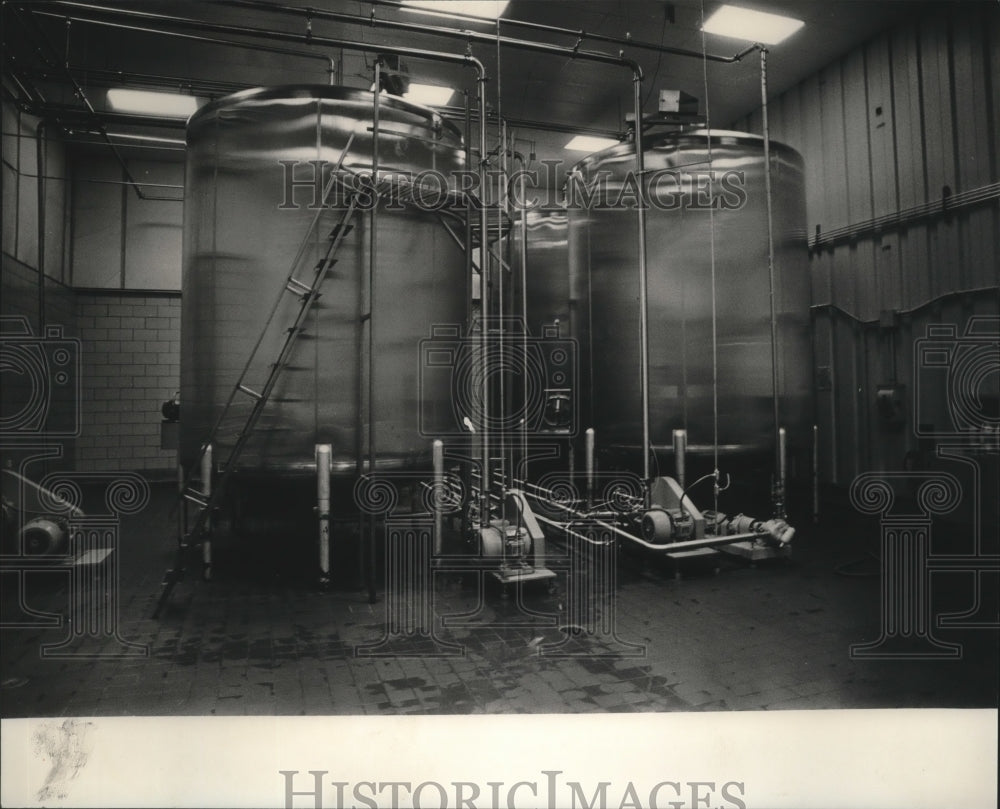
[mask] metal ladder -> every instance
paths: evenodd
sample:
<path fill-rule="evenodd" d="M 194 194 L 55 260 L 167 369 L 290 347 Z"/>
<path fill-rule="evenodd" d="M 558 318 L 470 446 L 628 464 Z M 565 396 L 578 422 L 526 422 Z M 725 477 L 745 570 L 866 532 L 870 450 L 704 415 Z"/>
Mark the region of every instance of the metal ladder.
<path fill-rule="evenodd" d="M 167 602 L 176 583 L 183 579 L 186 572 L 188 553 L 201 542 L 213 510 L 218 506 L 226 487 L 283 370 L 289 361 L 308 314 L 321 295 L 319 290 L 337 260 L 336 254 L 344 238 L 354 227 L 350 222 L 358 207 L 359 194 L 345 185 L 348 201 L 339 220 L 328 235 L 326 249 L 322 257 L 316 264 L 312 281 L 308 283 L 297 278 L 302 261 L 324 211 L 330 192 L 336 184 L 344 182 L 337 177 L 355 136 L 352 132 L 322 193 L 320 205 L 297 252 L 290 271 L 275 301 L 245 364 L 202 448 L 201 455 L 181 485 L 180 496 L 187 503 L 193 504 L 196 514 L 193 524 L 186 529 L 178 544 L 175 566 L 167 570 L 162 581 L 162 590 L 152 617 L 156 619 Z M 287 328 L 283 344 L 275 360 L 270 364 L 263 384 L 258 390 L 248 385 L 248 377 L 280 307 L 288 294 L 299 298 L 299 305 L 291 325 Z M 213 447 L 235 403 L 248 400 L 252 405 L 236 434 L 236 439 L 220 467 L 218 480 L 214 483 L 202 480 L 200 485 L 207 486 L 208 493 L 197 485 L 195 478 L 209 448 Z"/>

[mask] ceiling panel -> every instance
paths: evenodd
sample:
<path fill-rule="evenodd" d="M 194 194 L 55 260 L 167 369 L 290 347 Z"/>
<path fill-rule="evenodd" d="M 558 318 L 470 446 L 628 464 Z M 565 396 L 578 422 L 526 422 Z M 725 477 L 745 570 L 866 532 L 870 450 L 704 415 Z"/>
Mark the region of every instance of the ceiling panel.
<path fill-rule="evenodd" d="M 368 88 L 372 75 L 372 54 L 283 40 L 284 35 L 338 38 L 353 42 L 463 53 L 467 46 L 489 71 L 488 100 L 493 111 L 520 122 L 516 128 L 526 142 L 535 142 L 537 157 L 564 157 L 560 146 L 568 138 L 530 127 L 531 122 L 550 122 L 555 129 L 622 130 L 633 103 L 632 73 L 624 67 L 596 63 L 574 55 L 572 47 L 616 56 L 620 49 L 644 69 L 644 111 L 655 111 L 658 88 L 679 88 L 707 103 L 714 126 L 725 126 L 760 106 L 760 60 L 756 51 L 731 65 L 710 62 L 638 47 L 636 41 L 730 57 L 749 43 L 699 32 L 701 19 L 721 4 L 716 0 L 607 0 L 512 0 L 504 17 L 633 40 L 622 46 L 577 35 L 502 24 L 503 36 L 541 41 L 567 50 L 557 55 L 535 53 L 494 41 L 470 43 L 427 30 L 433 27 L 467 28 L 486 35 L 496 34 L 495 22 L 466 23 L 356 0 L 311 0 L 321 10 L 395 21 L 417 27 L 403 32 L 289 11 L 307 9 L 307 3 L 288 0 L 251 8 L 201 0 L 105 2 L 108 12 L 95 11 L 102 2 L 80 4 L 38 1 L 4 4 L 7 69 L 13 66 L 48 101 L 69 106 L 84 105 L 62 67 L 65 61 L 87 99 L 100 111 L 106 87 L 115 83 L 192 92 L 207 99 L 240 87 L 270 84 L 328 82 L 330 58 L 337 64 L 336 82 Z M 732 0 L 737 4 L 804 19 L 806 26 L 787 41 L 769 49 L 768 92 L 774 97 L 897 21 L 924 11 L 929 4 L 899 0 Z M 441 62 L 407 58 L 410 79 L 476 92 L 473 71 Z M 243 26 L 274 33 L 270 38 L 250 38 L 236 32 Z M 130 25 L 130 30 L 98 24 L 98 18 Z M 229 43 L 199 42 L 194 37 L 228 39 Z M 262 52 L 251 48 L 262 46 L 292 53 Z M 120 13 L 130 11 L 145 15 L 126 20 Z"/>

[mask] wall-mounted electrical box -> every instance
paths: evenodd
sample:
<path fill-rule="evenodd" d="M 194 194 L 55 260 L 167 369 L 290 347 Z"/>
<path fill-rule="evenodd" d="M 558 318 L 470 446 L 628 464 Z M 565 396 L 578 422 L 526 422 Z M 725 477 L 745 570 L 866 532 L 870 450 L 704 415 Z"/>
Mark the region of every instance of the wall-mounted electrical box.
<path fill-rule="evenodd" d="M 663 113 L 673 113 L 694 114 L 698 114 L 698 99 L 683 91 L 670 89 L 661 89 L 659 93 L 658 108 L 658 112 Z"/>
<path fill-rule="evenodd" d="M 885 429 L 900 429 L 905 423 L 905 386 L 897 383 L 880 383 L 876 389 L 876 403 L 879 422 Z"/>

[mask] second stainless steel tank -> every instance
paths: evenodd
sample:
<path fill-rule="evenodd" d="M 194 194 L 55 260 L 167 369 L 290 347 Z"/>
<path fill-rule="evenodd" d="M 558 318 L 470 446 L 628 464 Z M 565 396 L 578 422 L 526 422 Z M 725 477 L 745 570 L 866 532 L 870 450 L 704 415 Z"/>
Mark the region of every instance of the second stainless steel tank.
<path fill-rule="evenodd" d="M 655 446 L 670 446 L 672 429 L 686 428 L 691 451 L 706 451 L 714 445 L 713 368 L 717 378 L 718 444 L 723 452 L 760 451 L 774 447 L 771 317 L 763 138 L 740 132 L 716 131 L 646 134 L 644 154 L 647 214 L 650 441 Z M 590 373 L 587 391 L 600 443 L 639 450 L 642 442 L 640 379 L 639 287 L 634 146 L 628 142 L 587 157 L 577 165 L 568 192 L 572 270 L 588 292 Z M 806 443 L 811 420 L 808 321 L 809 294 L 802 159 L 792 148 L 771 142 L 775 254 L 775 316 L 777 336 L 777 391 L 780 419 L 793 442 Z M 716 360 L 713 356 L 713 261 L 715 274 Z"/>

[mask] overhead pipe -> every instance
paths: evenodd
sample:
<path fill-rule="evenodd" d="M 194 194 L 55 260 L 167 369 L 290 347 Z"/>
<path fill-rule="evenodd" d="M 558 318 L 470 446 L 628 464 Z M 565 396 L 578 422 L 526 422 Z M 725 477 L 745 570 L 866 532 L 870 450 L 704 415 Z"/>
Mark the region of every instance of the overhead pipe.
<path fill-rule="evenodd" d="M 581 125 L 549 122 L 508 116 L 504 118 L 508 125 L 517 129 L 531 129 L 570 134 L 587 134 L 601 137 L 616 138 L 621 138 L 621 131 Z M 455 120 L 462 118 L 465 114 L 464 108 L 458 106 L 446 105 L 434 108 L 444 117 Z M 491 110 L 488 114 L 490 122 L 495 122 L 497 118 L 496 112 Z"/>
<path fill-rule="evenodd" d="M 216 4 L 293 14 L 313 19 L 324 19 L 372 27 L 385 27 L 403 31 L 461 38 L 467 41 L 496 42 L 497 37 L 486 33 L 448 27 L 434 26 L 375 17 L 374 8 L 368 16 L 351 14 L 320 9 L 275 4 L 265 0 L 216 0 Z M 696 58 L 725 63 L 734 63 L 753 50 L 755 46 L 751 46 L 730 57 L 710 54 L 637 40 L 628 37 L 624 38 L 528 21 L 500 17 L 495 20 L 496 24 L 574 37 L 578 40 L 575 45 L 565 50 L 577 51 L 584 40 L 609 43 L 622 47 L 633 47 L 654 51 L 658 53 Z M 446 16 L 482 23 L 495 21 L 457 12 L 447 11 Z M 387 6 L 402 11 L 401 3 L 391 0 L 367 0 L 373 5 Z M 515 40 L 505 37 L 499 37 L 502 44 L 512 44 Z M 413 8 L 422 13 L 428 10 Z"/>
<path fill-rule="evenodd" d="M 641 73 L 641 69 L 635 61 L 621 54 L 617 55 L 527 40 L 425 25 L 380 19 L 310 8 L 265 3 L 261 6 L 254 5 L 254 0 L 225 0 L 227 4 L 237 5 L 244 4 L 274 12 L 374 27 L 383 27 L 415 34 L 431 35 L 461 39 L 468 44 L 475 43 L 494 45 L 498 42 L 504 46 L 628 67 Z M 322 36 L 309 32 L 303 34 L 204 21 L 154 12 L 110 7 L 78 0 L 42 0 L 37 6 L 44 8 L 67 8 L 166 23 L 202 31 L 234 34 L 354 50 L 389 53 L 416 58 L 431 58 L 428 53 L 442 53 L 415 48 L 367 43 Z"/>
<path fill-rule="evenodd" d="M 216 23 L 177 16 L 131 9 L 125 9 L 69 0 L 44 0 L 31 8 L 31 12 L 67 18 L 66 13 L 57 13 L 51 9 L 73 9 L 79 13 L 68 17 L 74 21 L 98 24 L 109 24 L 122 29 L 173 36 L 177 33 L 155 28 L 117 23 L 114 18 L 139 19 L 200 31 L 219 33 L 356 51 L 388 54 L 439 61 L 451 62 L 475 68 L 480 75 L 485 75 L 485 69 L 481 62 L 470 54 L 457 54 L 411 47 L 366 43 L 305 33 L 285 32 L 240 25 Z M 241 43 L 252 50 L 270 51 L 273 46 L 261 46 Z M 109 17 L 110 21 L 100 17 L 80 16 L 79 11 Z M 485 118 L 485 101 L 480 104 L 480 115 Z M 229 40 L 219 40 L 218 44 L 239 44 Z M 198 41 L 211 41 L 207 37 L 197 36 Z"/>
<path fill-rule="evenodd" d="M 64 126 L 74 126 L 74 121 L 79 121 L 77 128 L 85 128 L 98 134 L 100 129 L 94 126 L 93 119 L 85 109 L 69 105 L 46 102 L 35 102 L 19 100 L 16 102 L 22 110 L 36 116 L 56 120 Z M 99 122 L 118 123 L 123 125 L 146 126 L 179 129 L 185 128 L 185 120 L 178 118 L 168 118 L 102 111 Z"/>
<path fill-rule="evenodd" d="M 296 50 L 275 46 L 261 45 L 193 34 L 188 34 L 107 21 L 69 16 L 34 7 L 30 10 L 40 15 L 131 31 L 160 35 L 173 38 L 231 47 L 303 58 L 321 60 L 327 63 L 327 71 L 332 84 L 336 69 L 336 61 L 333 57 L 313 52 Z M 127 13 L 128 9 L 115 9 Z M 172 77 L 165 77 L 168 81 Z"/>
<path fill-rule="evenodd" d="M 13 54 L 5 53 L 5 60 L 8 64 L 6 74 L 17 87 L 22 95 L 32 103 L 41 103 L 41 98 L 34 89 L 25 79 L 21 74 L 26 71 L 18 67 L 16 58 Z M 5 85 L 0 85 L 2 89 L 2 97 L 18 102 L 18 100 L 8 89 Z"/>
<path fill-rule="evenodd" d="M 81 73 L 88 84 L 116 85 L 122 82 L 155 86 L 169 85 L 183 87 L 200 96 L 216 97 L 217 92 L 226 94 L 252 88 L 254 84 L 201 80 L 183 76 L 145 74 L 126 71 L 99 70 L 71 66 L 71 70 Z M 621 131 L 604 128 L 515 117 L 505 117 L 508 126 L 518 129 L 527 129 L 570 134 L 583 134 L 609 138 L 621 138 Z M 183 34 L 97 20 L 84 20 L 84 22 L 103 27 L 157 34 L 249 49 L 257 49 L 257 45 L 224 39 Z M 186 121 L 178 118 L 166 118 L 102 111 L 101 115 L 105 120 L 137 125 L 184 128 Z M 51 116 L 83 113 L 79 108 L 51 103 L 43 103 L 36 99 L 26 102 L 12 99 L 30 112 Z M 434 108 L 443 118 L 457 121 L 464 120 L 467 111 L 464 106 L 447 105 Z M 329 58 L 290 49 L 269 48 L 265 46 L 264 51 L 306 57 Z M 48 73 L 37 69 L 22 69 L 21 73 L 27 78 L 45 78 Z M 498 119 L 494 111 L 488 111 L 488 120 L 492 123 Z M 28 86 L 19 83 L 24 94 L 29 95 Z M 44 16 L 60 16 L 47 12 L 38 12 Z"/>
<path fill-rule="evenodd" d="M 68 69 L 68 63 L 64 63 L 61 68 L 73 87 L 75 94 L 84 104 L 92 117 L 98 124 L 98 132 L 111 150 L 123 171 L 123 175 L 135 192 L 139 199 L 146 200 L 150 199 L 142 191 L 128 168 L 127 164 L 115 145 L 111 140 L 104 126 L 102 119 L 90 101 L 82 87 Z M 43 32 L 39 31 L 44 45 L 54 52 L 54 48 L 45 36 Z M 14 6 L 13 13 L 20 19 L 23 8 Z M 46 62 L 44 55 L 39 49 L 39 53 Z M 37 27 L 37 22 L 32 16 L 32 21 Z"/>

